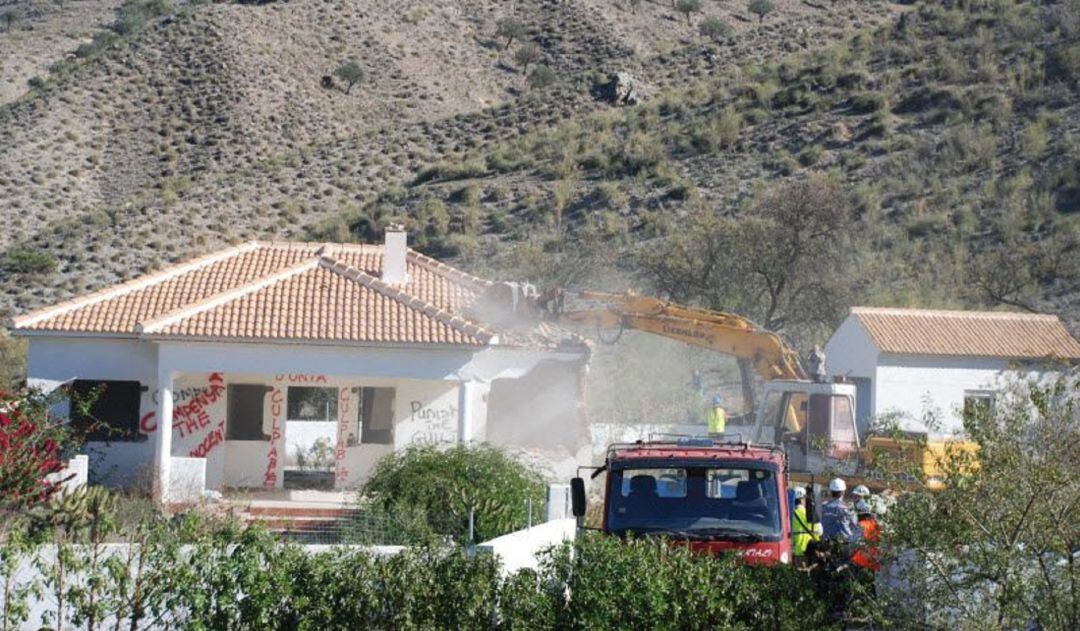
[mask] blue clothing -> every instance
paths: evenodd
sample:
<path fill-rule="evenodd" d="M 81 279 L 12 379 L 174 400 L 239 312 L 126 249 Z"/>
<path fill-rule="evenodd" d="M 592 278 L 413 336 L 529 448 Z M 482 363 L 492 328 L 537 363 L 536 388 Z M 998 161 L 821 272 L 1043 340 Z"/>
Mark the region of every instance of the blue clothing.
<path fill-rule="evenodd" d="M 846 543 L 852 543 L 861 539 L 862 530 L 853 511 L 840 499 L 833 499 L 823 504 L 821 511 L 822 537 L 827 540 L 838 539 Z"/>

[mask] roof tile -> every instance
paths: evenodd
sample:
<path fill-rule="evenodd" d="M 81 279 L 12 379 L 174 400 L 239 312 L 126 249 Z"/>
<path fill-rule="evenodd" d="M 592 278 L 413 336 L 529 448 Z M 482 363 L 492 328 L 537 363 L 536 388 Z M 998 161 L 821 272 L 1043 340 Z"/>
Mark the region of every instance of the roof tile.
<path fill-rule="evenodd" d="M 1010 312 L 962 311 L 855 307 L 850 312 L 864 327 L 879 350 L 886 353 L 922 355 L 998 357 L 1017 359 L 1032 359 L 1050 357 L 1069 359 L 1080 359 L 1080 342 L 1071 336 L 1057 316 L 1051 315 Z"/>

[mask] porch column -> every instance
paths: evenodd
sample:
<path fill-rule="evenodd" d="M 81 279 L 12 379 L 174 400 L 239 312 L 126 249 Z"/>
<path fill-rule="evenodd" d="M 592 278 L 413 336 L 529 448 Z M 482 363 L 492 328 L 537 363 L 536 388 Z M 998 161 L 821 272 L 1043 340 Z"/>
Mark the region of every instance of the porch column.
<path fill-rule="evenodd" d="M 474 380 L 460 381 L 459 390 L 459 425 L 458 438 L 459 442 L 464 443 L 475 441 L 482 441 L 486 439 L 487 413 L 487 394 L 490 389 L 490 383 Z"/>
<path fill-rule="evenodd" d="M 154 433 L 155 478 L 154 497 L 160 503 L 168 502 L 168 493 L 171 469 L 173 400 L 173 372 L 159 366 L 157 381 L 159 393 L 156 415 L 158 420 L 156 433 Z"/>
<path fill-rule="evenodd" d="M 473 381 L 461 381 L 459 385 L 459 418 L 458 439 L 459 443 L 468 443 L 472 438 L 472 395 Z"/>

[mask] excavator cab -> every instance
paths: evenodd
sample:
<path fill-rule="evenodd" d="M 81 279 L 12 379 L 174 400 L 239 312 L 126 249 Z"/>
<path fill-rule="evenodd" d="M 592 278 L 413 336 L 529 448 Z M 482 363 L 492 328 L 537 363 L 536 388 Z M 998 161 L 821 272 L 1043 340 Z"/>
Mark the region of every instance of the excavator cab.
<path fill-rule="evenodd" d="M 753 442 L 781 446 L 785 450 L 791 471 L 817 471 L 832 470 L 844 475 L 856 471 L 860 445 L 854 417 L 855 385 L 843 383 L 825 383 L 796 380 L 775 380 L 765 384 L 764 398 L 757 414 Z"/>

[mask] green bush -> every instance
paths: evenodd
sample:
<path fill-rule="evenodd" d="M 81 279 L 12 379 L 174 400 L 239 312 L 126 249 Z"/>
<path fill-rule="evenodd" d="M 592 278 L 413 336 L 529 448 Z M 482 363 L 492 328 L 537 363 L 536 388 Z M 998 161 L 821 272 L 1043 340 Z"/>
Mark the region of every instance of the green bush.
<path fill-rule="evenodd" d="M 534 515 L 542 514 L 545 491 L 544 481 L 538 473 L 491 446 L 458 445 L 448 448 L 441 448 L 431 445 L 419 445 L 387 456 L 378 463 L 373 474 L 361 491 L 361 501 L 388 511 L 422 511 L 432 532 L 462 540 L 467 538 L 470 510 L 475 513 L 475 540 L 482 541 L 525 527 L 527 520 L 527 501 L 532 499 Z"/>
<path fill-rule="evenodd" d="M 57 267 L 57 261 L 49 254 L 42 252 L 20 247 L 11 250 L 6 254 L 4 267 L 10 272 L 20 274 L 49 274 L 55 271 Z"/>

